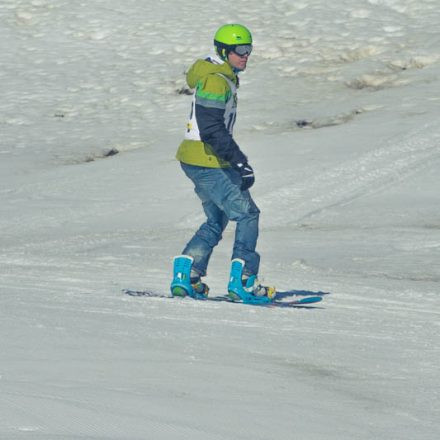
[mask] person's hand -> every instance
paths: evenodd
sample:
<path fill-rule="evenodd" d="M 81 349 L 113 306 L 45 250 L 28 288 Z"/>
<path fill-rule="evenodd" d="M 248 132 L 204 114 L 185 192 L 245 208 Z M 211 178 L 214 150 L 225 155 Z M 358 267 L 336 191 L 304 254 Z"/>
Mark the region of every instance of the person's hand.
<path fill-rule="evenodd" d="M 238 171 L 240 174 L 242 179 L 241 190 L 244 191 L 248 189 L 254 184 L 255 180 L 254 172 L 251 166 L 246 162 L 247 163 L 241 163 L 235 164 L 234 169 Z"/>

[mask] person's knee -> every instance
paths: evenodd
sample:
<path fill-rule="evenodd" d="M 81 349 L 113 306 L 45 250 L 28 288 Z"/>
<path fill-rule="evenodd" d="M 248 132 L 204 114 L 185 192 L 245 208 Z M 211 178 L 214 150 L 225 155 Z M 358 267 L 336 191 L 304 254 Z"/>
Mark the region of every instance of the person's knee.
<path fill-rule="evenodd" d="M 250 220 L 258 220 L 260 211 L 253 201 L 245 198 L 238 198 L 230 202 L 230 208 L 228 211 L 229 218 L 233 221 Z"/>

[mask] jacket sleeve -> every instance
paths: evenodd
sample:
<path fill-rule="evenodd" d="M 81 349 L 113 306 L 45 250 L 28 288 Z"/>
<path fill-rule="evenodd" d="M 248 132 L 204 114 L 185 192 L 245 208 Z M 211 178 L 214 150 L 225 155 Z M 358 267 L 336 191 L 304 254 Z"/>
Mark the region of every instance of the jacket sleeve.
<path fill-rule="evenodd" d="M 224 116 L 227 101 L 232 98 L 230 89 L 225 80 L 217 76 L 209 75 L 205 80 L 197 85 L 196 92 L 196 97 L 195 112 L 197 123 L 202 141 L 210 145 L 218 157 L 231 163 L 232 166 L 238 163 L 243 163 L 247 162 L 247 158 L 242 152 L 225 125 Z"/>

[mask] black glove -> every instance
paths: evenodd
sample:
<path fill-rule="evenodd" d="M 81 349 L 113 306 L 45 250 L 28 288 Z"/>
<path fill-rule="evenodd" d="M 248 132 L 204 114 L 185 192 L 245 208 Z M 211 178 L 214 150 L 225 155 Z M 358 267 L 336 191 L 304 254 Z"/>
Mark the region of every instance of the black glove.
<path fill-rule="evenodd" d="M 235 164 L 234 163 L 233 168 L 240 173 L 242 179 L 241 190 L 244 191 L 248 189 L 253 185 L 255 181 L 254 172 L 251 166 L 246 162 L 247 163 L 241 163 Z"/>

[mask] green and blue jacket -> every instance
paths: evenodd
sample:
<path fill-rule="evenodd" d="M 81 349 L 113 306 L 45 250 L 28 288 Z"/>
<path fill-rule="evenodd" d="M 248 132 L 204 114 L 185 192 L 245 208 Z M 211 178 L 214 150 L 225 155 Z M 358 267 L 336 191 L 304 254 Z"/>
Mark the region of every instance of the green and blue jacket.
<path fill-rule="evenodd" d="M 246 163 L 247 159 L 233 138 L 233 128 L 236 117 L 238 78 L 229 64 L 224 62 L 219 57 L 213 56 L 205 59 L 196 61 L 189 70 L 187 74 L 187 82 L 190 88 L 195 89 L 190 115 L 184 139 L 177 152 L 176 157 L 181 162 L 192 165 L 213 168 L 225 168 L 237 163 Z"/>

